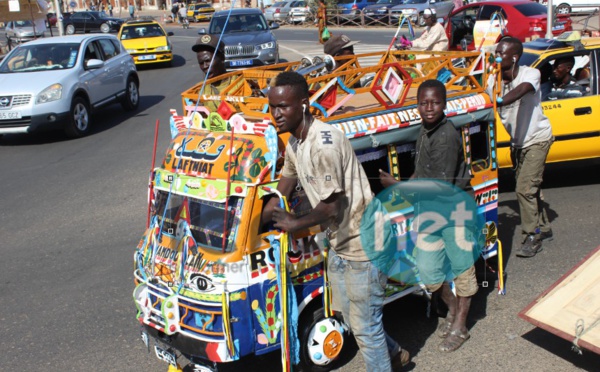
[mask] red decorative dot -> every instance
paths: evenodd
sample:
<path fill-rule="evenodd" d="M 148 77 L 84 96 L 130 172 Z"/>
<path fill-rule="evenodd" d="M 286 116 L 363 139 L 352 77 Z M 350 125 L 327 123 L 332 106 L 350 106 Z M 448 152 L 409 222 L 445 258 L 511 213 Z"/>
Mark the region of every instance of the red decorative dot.
<path fill-rule="evenodd" d="M 237 193 L 241 193 L 243 190 L 241 186 L 237 186 L 235 189 L 236 194 Z"/>
<path fill-rule="evenodd" d="M 270 300 L 271 299 L 274 297 L 274 292 L 269 292 L 267 296 Z"/>
<path fill-rule="evenodd" d="M 247 125 L 245 124 L 243 124 L 242 128 L 244 129 L 242 130 L 247 130 Z"/>
<path fill-rule="evenodd" d="M 171 325 L 169 328 L 170 331 L 173 332 L 176 330 L 176 326 L 175 325 Z"/>
<path fill-rule="evenodd" d="M 271 304 L 267 304 L 266 309 L 269 313 L 270 312 L 273 310 L 273 304 L 269 303 Z"/>
<path fill-rule="evenodd" d="M 269 326 L 272 326 L 274 323 L 274 319 L 272 318 L 268 318 L 267 321 Z"/>

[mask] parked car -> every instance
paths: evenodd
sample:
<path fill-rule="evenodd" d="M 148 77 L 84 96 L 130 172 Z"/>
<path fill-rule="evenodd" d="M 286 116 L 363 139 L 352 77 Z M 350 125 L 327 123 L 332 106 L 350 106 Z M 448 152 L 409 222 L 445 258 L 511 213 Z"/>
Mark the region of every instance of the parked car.
<path fill-rule="evenodd" d="M 34 36 L 34 26 L 31 20 L 23 20 L 21 21 L 11 21 L 6 23 L 5 30 L 8 45 L 11 48 L 16 45 L 21 43 L 30 41 L 35 39 L 44 37 L 44 30 L 36 27 Z"/>
<path fill-rule="evenodd" d="M 187 11 L 187 16 L 189 21 L 194 22 L 199 22 L 205 20 L 210 20 L 212 17 L 215 11 L 214 7 L 208 3 L 196 3 L 194 4 L 190 4 Z"/>
<path fill-rule="evenodd" d="M 351 16 L 358 16 L 363 9 L 370 5 L 376 4 L 378 0 L 339 0 L 337 4 L 338 6 L 338 10 L 339 14 Z"/>
<path fill-rule="evenodd" d="M 402 4 L 407 0 L 379 0 L 376 4 L 370 5 L 364 8 L 363 12 L 366 17 L 375 18 L 380 18 L 388 16 L 388 14 L 392 7 Z"/>
<path fill-rule="evenodd" d="M 102 107 L 118 101 L 126 110 L 135 110 L 139 104 L 139 80 L 135 65 L 131 57 L 114 35 L 93 35 L 76 35 L 39 39 L 20 45 L 9 53 L 0 64 L 0 134 L 31 132 L 44 129 L 63 129 L 69 137 L 80 137 L 88 134 L 93 122 L 92 113 Z"/>
<path fill-rule="evenodd" d="M 574 58 L 575 64 L 570 72 L 579 86 L 586 88 L 586 94 L 572 96 L 566 95 L 561 98 L 542 101 L 542 108 L 545 115 L 549 118 L 555 140 L 550 149 L 547 159 L 548 163 L 596 158 L 600 158 L 600 64 L 600 38 L 583 38 L 582 44 L 561 42 L 557 40 L 538 39 L 524 44 L 524 52 L 519 61 L 519 65 L 526 65 L 537 68 L 541 71 L 543 84 L 548 77 L 544 72 L 549 66 L 549 72 L 559 58 L 568 57 Z M 498 145 L 498 161 L 500 167 L 511 167 L 509 136 L 502 125 L 498 125 L 497 141 Z"/>
<path fill-rule="evenodd" d="M 277 40 L 271 30 L 279 28 L 279 24 L 275 22 L 269 26 L 262 12 L 256 8 L 238 8 L 232 10 L 227 23 L 225 23 L 230 12 L 229 10 L 219 11 L 215 13 L 209 25 L 208 31 L 203 28 L 199 30 L 199 34 L 215 34 L 218 38 L 224 28 L 223 39 L 222 38 L 225 48 L 225 61 L 226 67 L 231 68 L 253 66 L 278 63 L 279 59 L 278 45 Z"/>
<path fill-rule="evenodd" d="M 153 20 L 132 20 L 124 23 L 117 36 L 127 51 L 133 57 L 135 65 L 146 64 L 154 64 L 158 63 L 170 66 L 173 58 L 172 45 L 167 36 L 172 36 L 173 32 L 166 32 L 160 24 Z"/>
<path fill-rule="evenodd" d="M 308 6 L 308 2 L 303 0 L 298 0 L 292 2 L 288 11 L 285 19 L 287 23 L 297 23 L 306 22 L 307 18 L 311 13 L 310 7 Z"/>
<path fill-rule="evenodd" d="M 281 17 L 281 9 L 289 3 L 291 3 L 291 1 L 281 1 L 275 3 L 271 6 L 265 9 L 264 12 L 265 19 L 270 23 L 275 22 L 281 22 L 284 18 Z"/>
<path fill-rule="evenodd" d="M 405 3 L 392 7 L 390 14 L 391 18 L 399 22 L 402 17 L 409 17 L 413 23 L 421 27 L 425 25 L 425 21 L 423 17 L 424 11 L 427 8 L 435 10 L 437 18 L 446 18 L 454 8 L 454 4 L 452 0 L 407 0 Z"/>
<path fill-rule="evenodd" d="M 66 18 L 63 22 L 65 33 L 69 35 L 79 32 L 95 32 L 99 31 L 103 33 L 118 32 L 124 22 L 122 19 L 111 17 L 104 12 L 100 11 L 84 11 L 73 13 L 70 17 Z"/>
<path fill-rule="evenodd" d="M 600 1 L 596 0 L 554 0 L 552 5 L 556 6 L 556 12 L 559 14 L 582 13 L 592 12 L 599 9 L 600 5 Z M 541 4 L 547 5 L 547 1 L 545 1 Z"/>
<path fill-rule="evenodd" d="M 468 50 L 475 50 L 478 46 L 475 39 L 480 38 L 487 32 L 486 39 L 494 43 L 504 36 L 512 36 L 524 42 L 541 37 L 545 37 L 547 24 L 547 7 L 538 3 L 526 0 L 500 0 L 498 1 L 489 1 L 469 4 L 458 9 L 451 13 L 445 26 L 449 41 L 449 49 L 454 50 L 462 49 L 461 43 L 466 44 Z M 557 36 L 563 32 L 572 30 L 572 21 L 568 15 L 557 14 L 552 30 L 553 35 Z M 495 12 L 500 12 L 506 21 L 506 31 L 502 35 L 498 30 L 490 33 L 490 22 L 492 17 Z"/>

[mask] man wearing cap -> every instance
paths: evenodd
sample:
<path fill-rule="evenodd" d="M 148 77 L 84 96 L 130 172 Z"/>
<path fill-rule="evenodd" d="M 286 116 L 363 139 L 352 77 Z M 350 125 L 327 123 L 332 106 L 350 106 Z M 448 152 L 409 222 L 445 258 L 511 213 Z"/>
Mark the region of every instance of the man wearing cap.
<path fill-rule="evenodd" d="M 354 45 L 360 43 L 359 41 L 352 41 L 348 36 L 344 35 L 333 35 L 324 45 L 324 53 L 333 56 L 331 57 L 343 56 L 354 55 Z"/>
<path fill-rule="evenodd" d="M 215 78 L 226 73 L 225 60 L 224 44 L 219 42 L 219 37 L 212 35 L 201 35 L 191 49 L 197 53 L 197 58 L 199 66 L 207 79 Z M 221 91 L 230 84 L 231 79 L 229 78 L 207 85 L 204 92 L 205 95 L 219 95 Z M 211 111 L 216 111 L 221 101 L 208 101 L 204 105 Z M 211 61 L 213 61 L 211 67 Z"/>
<path fill-rule="evenodd" d="M 423 17 L 426 27 L 421 36 L 411 42 L 411 50 L 422 51 L 448 51 L 448 39 L 445 31 L 442 25 L 437 22 L 436 13 L 434 9 L 429 8 L 424 10 Z"/>

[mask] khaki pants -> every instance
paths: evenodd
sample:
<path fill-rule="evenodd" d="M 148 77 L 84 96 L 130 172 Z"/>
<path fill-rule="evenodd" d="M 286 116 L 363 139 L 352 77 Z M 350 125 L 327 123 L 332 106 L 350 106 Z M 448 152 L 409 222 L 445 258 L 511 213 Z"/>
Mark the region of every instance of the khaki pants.
<path fill-rule="evenodd" d="M 552 140 L 544 142 L 538 143 L 522 149 L 511 149 L 511 156 L 516 173 L 516 187 L 515 191 L 519 205 L 521 219 L 522 241 L 525 241 L 526 236 L 536 234 L 536 230 L 545 232 L 550 230 L 550 225 L 544 205 L 541 193 L 541 186 L 545 163 Z"/>

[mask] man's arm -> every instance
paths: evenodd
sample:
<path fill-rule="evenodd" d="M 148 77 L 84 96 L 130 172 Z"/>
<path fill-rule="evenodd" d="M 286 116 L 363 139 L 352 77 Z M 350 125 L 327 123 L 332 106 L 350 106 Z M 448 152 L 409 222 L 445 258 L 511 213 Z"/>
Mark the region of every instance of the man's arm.
<path fill-rule="evenodd" d="M 278 184 L 277 189 L 281 194 L 287 198 L 290 196 L 294 188 L 297 184 L 297 179 L 288 177 L 282 176 Z M 261 218 L 261 225 L 264 225 L 272 221 L 274 209 L 279 205 L 279 198 L 273 196 L 267 203 L 263 209 L 263 212 Z"/>
<path fill-rule="evenodd" d="M 502 97 L 502 101 L 496 104 L 500 107 L 508 105 L 513 103 L 525 96 L 527 93 L 535 91 L 534 87 L 531 83 L 527 82 L 523 82 Z"/>
<path fill-rule="evenodd" d="M 291 233 L 309 228 L 317 225 L 328 224 L 329 222 L 337 217 L 340 207 L 340 199 L 341 193 L 335 193 L 325 200 L 321 201 L 315 206 L 310 213 L 304 216 L 297 218 L 292 214 L 276 206 L 273 212 L 273 220 L 276 222 L 274 226 L 277 228 Z"/>

